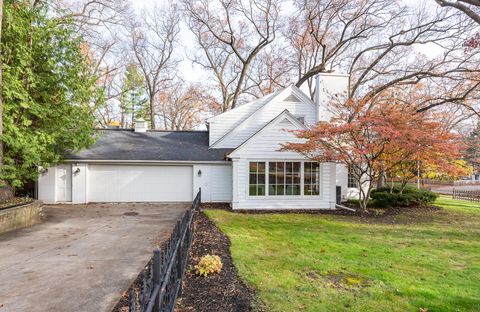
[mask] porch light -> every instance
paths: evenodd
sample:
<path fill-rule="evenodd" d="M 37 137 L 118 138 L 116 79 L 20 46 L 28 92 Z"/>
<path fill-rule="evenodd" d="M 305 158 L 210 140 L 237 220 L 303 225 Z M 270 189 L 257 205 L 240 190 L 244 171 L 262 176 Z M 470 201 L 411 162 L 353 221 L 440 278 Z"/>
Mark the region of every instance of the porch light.
<path fill-rule="evenodd" d="M 79 173 L 80 173 L 80 168 L 76 168 L 73 173 L 76 175 Z"/>
<path fill-rule="evenodd" d="M 198 169 L 197 175 L 200 177 L 202 174 L 201 168 L 199 171 Z"/>

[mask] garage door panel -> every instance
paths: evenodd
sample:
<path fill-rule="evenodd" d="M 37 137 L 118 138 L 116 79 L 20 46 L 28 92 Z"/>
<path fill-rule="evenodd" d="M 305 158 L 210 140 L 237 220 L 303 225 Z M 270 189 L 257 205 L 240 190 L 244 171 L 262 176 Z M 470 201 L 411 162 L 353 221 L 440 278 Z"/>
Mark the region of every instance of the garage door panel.
<path fill-rule="evenodd" d="M 88 177 L 88 202 L 147 202 L 180 201 L 192 201 L 192 166 L 149 166 L 105 165 L 90 165 Z"/>

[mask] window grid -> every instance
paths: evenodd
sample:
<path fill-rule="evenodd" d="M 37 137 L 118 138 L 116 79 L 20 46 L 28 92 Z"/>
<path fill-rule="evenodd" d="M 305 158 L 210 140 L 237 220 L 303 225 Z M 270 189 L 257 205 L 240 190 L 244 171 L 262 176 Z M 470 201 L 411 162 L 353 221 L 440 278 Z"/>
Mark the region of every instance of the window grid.
<path fill-rule="evenodd" d="M 269 182 L 268 195 L 276 196 L 291 195 L 300 195 L 301 186 L 300 182 L 301 170 L 300 162 L 269 162 Z"/>
<path fill-rule="evenodd" d="M 355 178 L 354 171 L 353 167 L 352 166 L 348 166 L 347 186 L 349 188 L 358 188 L 358 184 Z"/>
<path fill-rule="evenodd" d="M 304 195 L 309 196 L 316 195 L 320 195 L 320 164 L 316 162 L 304 162 Z"/>
<path fill-rule="evenodd" d="M 266 195 L 265 192 L 265 162 L 249 162 L 249 196 L 262 196 Z"/>

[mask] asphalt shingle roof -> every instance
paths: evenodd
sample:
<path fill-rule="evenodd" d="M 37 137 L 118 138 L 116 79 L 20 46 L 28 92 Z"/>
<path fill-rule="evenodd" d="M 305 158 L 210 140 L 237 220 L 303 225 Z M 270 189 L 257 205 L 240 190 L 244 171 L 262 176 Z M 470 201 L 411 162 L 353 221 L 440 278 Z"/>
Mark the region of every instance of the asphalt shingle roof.
<path fill-rule="evenodd" d="M 81 150 L 80 152 L 68 154 L 66 158 L 72 160 L 147 160 L 152 161 L 156 160 L 167 161 L 220 161 L 225 160 L 225 155 L 234 149 L 209 149 L 209 135 L 207 131 L 149 131 L 142 133 L 121 129 L 107 129 L 98 131 L 98 137 L 96 143 L 88 149 Z"/>

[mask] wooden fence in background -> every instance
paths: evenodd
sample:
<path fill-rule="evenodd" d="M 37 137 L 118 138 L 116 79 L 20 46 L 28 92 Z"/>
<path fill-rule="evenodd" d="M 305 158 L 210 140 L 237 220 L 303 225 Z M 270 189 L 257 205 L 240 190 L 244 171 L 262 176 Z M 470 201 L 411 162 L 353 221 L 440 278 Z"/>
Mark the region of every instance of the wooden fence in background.
<path fill-rule="evenodd" d="M 480 191 L 459 190 L 458 190 L 454 188 L 453 191 L 453 199 L 466 200 L 477 202 L 480 202 Z"/>

